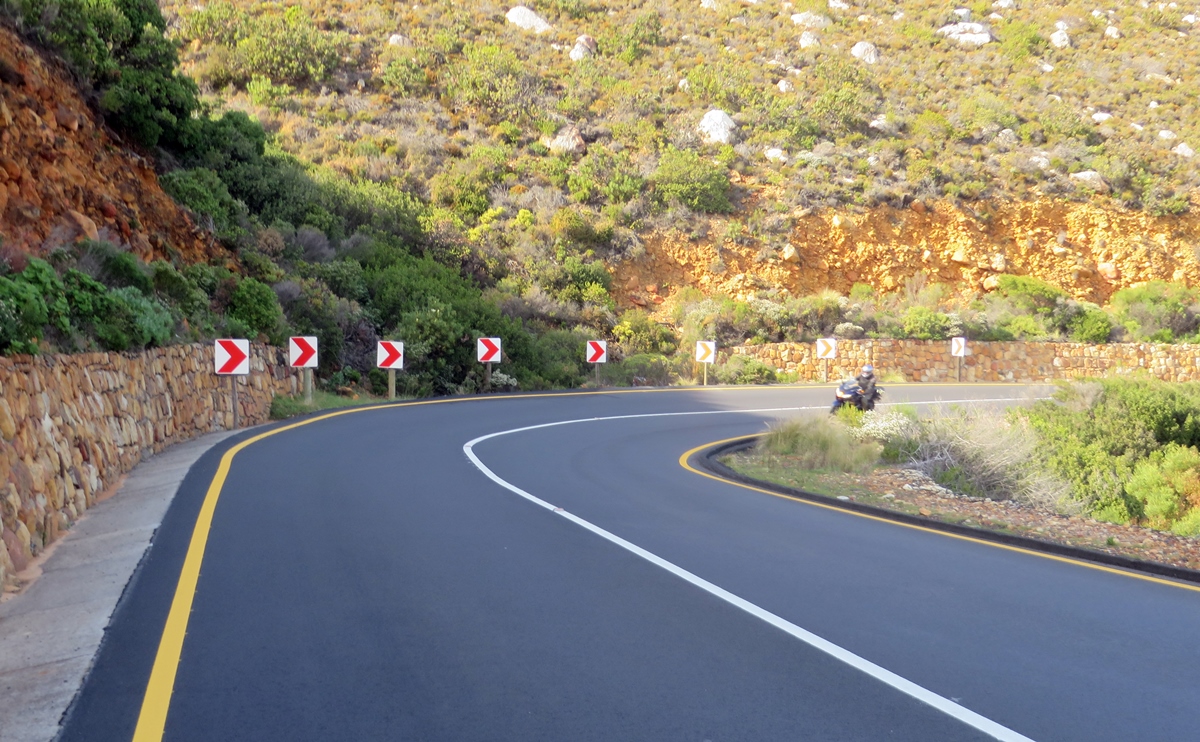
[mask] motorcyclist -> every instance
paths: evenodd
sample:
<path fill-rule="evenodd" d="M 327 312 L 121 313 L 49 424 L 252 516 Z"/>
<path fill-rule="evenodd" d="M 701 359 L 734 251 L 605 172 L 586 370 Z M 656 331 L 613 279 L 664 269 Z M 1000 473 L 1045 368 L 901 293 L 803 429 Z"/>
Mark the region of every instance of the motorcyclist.
<path fill-rule="evenodd" d="M 875 398 L 877 380 L 874 373 L 874 367 L 870 363 L 862 367 L 860 374 L 856 377 L 856 381 L 859 385 L 863 400 L 869 403 Z"/>

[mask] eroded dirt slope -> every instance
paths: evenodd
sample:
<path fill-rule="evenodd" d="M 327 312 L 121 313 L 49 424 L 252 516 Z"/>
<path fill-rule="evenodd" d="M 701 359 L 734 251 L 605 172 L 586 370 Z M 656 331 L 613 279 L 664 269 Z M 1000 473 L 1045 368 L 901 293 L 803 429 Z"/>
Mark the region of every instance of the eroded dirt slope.
<path fill-rule="evenodd" d="M 986 291 L 994 287 L 997 273 L 1030 274 L 1063 288 L 1077 298 L 1102 303 L 1116 290 L 1141 282 L 1158 279 L 1200 285 L 1200 208 L 1180 216 L 1155 217 L 1106 205 L 1045 199 L 1035 201 L 978 203 L 966 208 L 944 202 L 899 209 L 884 207 L 857 214 L 833 211 L 797 214 L 785 249 L 766 252 L 754 239 L 741 244 L 713 236 L 729 234 L 724 219 L 714 219 L 706 239 L 694 240 L 675 230 L 645 236 L 646 255 L 616 265 L 615 293 L 620 304 L 654 304 L 656 294 L 667 294 L 680 286 L 693 285 L 707 292 L 742 298 L 764 289 L 778 288 L 798 296 L 830 288 L 845 293 L 858 281 L 886 291 L 902 287 L 908 278 L 922 272 L 929 282 L 954 284 L 964 291 Z"/>
<path fill-rule="evenodd" d="M 104 128 L 61 63 L 47 59 L 6 28 L 0 27 L 0 249 L 9 254 L 44 255 L 55 247 L 85 236 L 127 245 L 144 260 L 177 256 L 188 262 L 200 262 L 223 251 L 160 187 L 151 161 L 123 147 L 120 141 Z"/>

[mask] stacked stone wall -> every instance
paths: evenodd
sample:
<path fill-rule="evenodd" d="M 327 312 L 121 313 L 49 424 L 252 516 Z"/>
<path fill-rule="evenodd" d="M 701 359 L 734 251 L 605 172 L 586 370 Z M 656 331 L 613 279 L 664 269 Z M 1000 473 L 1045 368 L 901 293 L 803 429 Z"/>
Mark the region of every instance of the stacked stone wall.
<path fill-rule="evenodd" d="M 229 378 L 215 376 L 212 345 L 165 347 L 135 354 L 102 353 L 0 358 L 0 538 L 0 586 L 11 583 L 14 575 L 95 503 L 97 497 L 146 456 L 202 434 L 232 428 L 233 412 Z M 285 350 L 254 344 L 251 354 L 251 375 L 237 378 L 240 425 L 251 425 L 267 421 L 273 395 L 297 393 L 298 373 L 288 367 Z"/>
<path fill-rule="evenodd" d="M 952 356 L 949 341 L 888 340 L 842 340 L 837 343 L 837 358 L 828 361 L 817 359 L 813 343 L 786 343 L 740 346 L 725 351 L 721 355 L 744 355 L 758 359 L 773 368 L 797 375 L 800 381 L 828 381 L 854 376 L 864 364 L 872 363 L 881 374 L 901 373 L 907 381 L 932 382 L 958 381 L 969 382 L 1039 382 L 1088 377 L 1138 374 L 1169 381 L 1200 381 L 1200 345 L 1154 344 L 1147 343 L 1094 345 L 1070 343 L 1007 342 L 969 342 L 967 355 L 960 360 Z"/>

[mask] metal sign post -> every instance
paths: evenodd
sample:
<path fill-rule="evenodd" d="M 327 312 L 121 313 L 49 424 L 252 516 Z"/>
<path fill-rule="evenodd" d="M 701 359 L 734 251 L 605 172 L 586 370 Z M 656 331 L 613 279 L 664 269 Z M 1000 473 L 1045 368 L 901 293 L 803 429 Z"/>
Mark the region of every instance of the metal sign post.
<path fill-rule="evenodd" d="M 716 341 L 697 341 L 696 345 L 695 360 L 703 365 L 703 385 L 707 387 L 707 371 L 708 365 L 714 364 L 716 360 Z"/>
<path fill-rule="evenodd" d="M 589 340 L 586 345 L 587 349 L 585 355 L 587 362 L 592 363 L 594 367 L 595 381 L 596 387 L 600 388 L 600 365 L 607 362 L 607 343 L 603 340 Z"/>
<path fill-rule="evenodd" d="M 823 383 L 829 382 L 829 360 L 836 358 L 837 348 L 837 342 L 836 338 L 821 338 L 816 341 L 815 347 L 816 349 L 816 357 L 824 361 L 823 366 Z"/>
<path fill-rule="evenodd" d="M 249 339 L 219 339 L 214 342 L 214 369 L 216 374 L 230 376 L 230 393 L 232 412 L 232 429 L 236 430 L 240 427 L 239 422 L 237 382 L 235 377 L 248 375 L 250 371 L 249 349 Z"/>
<path fill-rule="evenodd" d="M 388 400 L 395 400 L 396 374 L 397 369 L 404 369 L 404 343 L 397 341 L 377 341 L 377 367 L 388 371 Z"/>
<path fill-rule="evenodd" d="M 951 339 L 951 353 L 956 359 L 956 381 L 961 383 L 962 379 L 963 358 L 967 353 L 967 337 L 955 337 Z"/>

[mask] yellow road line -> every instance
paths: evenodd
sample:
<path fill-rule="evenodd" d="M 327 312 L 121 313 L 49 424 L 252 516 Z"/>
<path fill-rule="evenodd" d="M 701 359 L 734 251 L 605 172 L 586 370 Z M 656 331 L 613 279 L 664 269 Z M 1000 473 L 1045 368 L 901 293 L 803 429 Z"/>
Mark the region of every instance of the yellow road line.
<path fill-rule="evenodd" d="M 512 399 L 553 398 L 575 396 L 677 392 L 726 392 L 779 391 L 806 387 L 780 385 L 774 386 L 694 387 L 648 388 L 597 390 L 548 394 L 527 394 L 475 397 L 404 402 L 349 408 L 313 417 L 256 435 L 233 446 L 223 455 L 200 508 L 151 672 L 139 714 L 132 742 L 161 742 L 163 734 L 181 654 L 215 509 L 235 456 L 249 446 L 266 438 L 324 420 L 367 411 L 439 404 Z M 984 384 L 930 384 L 926 386 L 988 386 Z M 1019 385 L 994 384 L 994 386 L 1015 386 Z"/>
<path fill-rule="evenodd" d="M 688 459 L 700 451 L 748 437 L 744 435 L 703 444 L 684 452 L 679 459 L 679 463 L 685 470 L 707 478 L 753 491 L 819 508 L 840 512 L 858 517 L 955 539 L 970 542 L 1068 564 L 1195 592 L 1200 592 L 1200 586 L 1152 576 L 1070 557 L 1062 556 L 923 526 L 894 520 L 828 504 L 796 497 L 728 479 L 698 469 L 688 464 Z"/>

